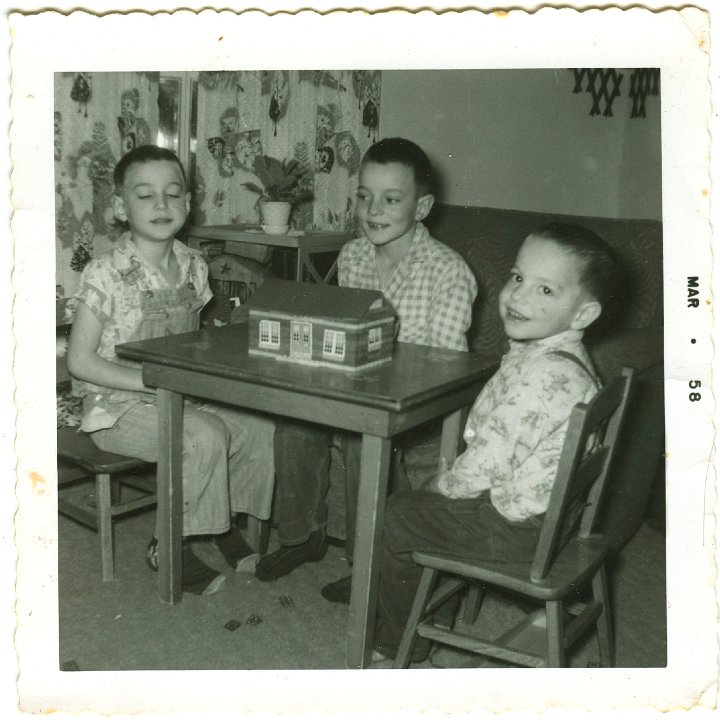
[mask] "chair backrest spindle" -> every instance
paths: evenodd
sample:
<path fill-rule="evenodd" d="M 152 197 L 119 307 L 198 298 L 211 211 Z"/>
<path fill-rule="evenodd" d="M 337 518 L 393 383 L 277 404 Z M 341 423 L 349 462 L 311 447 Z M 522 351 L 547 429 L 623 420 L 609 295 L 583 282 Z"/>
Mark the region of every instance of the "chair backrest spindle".
<path fill-rule="evenodd" d="M 530 573 L 532 581 L 539 582 L 546 576 L 556 556 L 574 531 L 581 537 L 587 537 L 592 533 L 614 455 L 616 444 L 626 409 L 632 383 L 633 369 L 623 368 L 622 373 L 601 389 L 589 403 L 576 405 L 571 414 L 554 484 Z M 594 444 L 588 451 L 588 444 L 592 438 Z"/>

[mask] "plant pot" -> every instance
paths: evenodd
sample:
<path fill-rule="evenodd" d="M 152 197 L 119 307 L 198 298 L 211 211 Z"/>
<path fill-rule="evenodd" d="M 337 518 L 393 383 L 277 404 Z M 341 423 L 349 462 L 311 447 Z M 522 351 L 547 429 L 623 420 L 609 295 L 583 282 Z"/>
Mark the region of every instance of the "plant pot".
<path fill-rule="evenodd" d="M 259 203 L 261 223 L 273 226 L 285 226 L 289 224 L 289 220 L 291 209 L 291 203 L 286 201 L 263 201 Z"/>

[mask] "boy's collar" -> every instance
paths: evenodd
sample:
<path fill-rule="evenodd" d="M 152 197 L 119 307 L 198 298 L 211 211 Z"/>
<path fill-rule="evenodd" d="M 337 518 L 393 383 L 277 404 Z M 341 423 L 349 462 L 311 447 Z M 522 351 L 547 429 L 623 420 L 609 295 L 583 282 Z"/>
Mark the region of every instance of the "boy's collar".
<path fill-rule="evenodd" d="M 577 344 L 581 343 L 585 332 L 581 330 L 568 329 L 560 333 L 544 338 L 528 341 L 518 341 L 508 338 L 509 345 L 511 351 L 521 351 L 526 352 L 534 350 L 544 351 L 569 344 Z"/>

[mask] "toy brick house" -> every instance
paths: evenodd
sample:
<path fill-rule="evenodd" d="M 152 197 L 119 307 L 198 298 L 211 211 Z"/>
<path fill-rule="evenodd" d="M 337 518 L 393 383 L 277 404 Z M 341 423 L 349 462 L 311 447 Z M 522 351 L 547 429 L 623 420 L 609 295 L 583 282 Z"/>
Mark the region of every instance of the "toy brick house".
<path fill-rule="evenodd" d="M 395 314 L 391 305 L 379 291 L 271 279 L 266 281 L 250 298 L 247 305 L 249 316 L 249 353 L 305 364 L 332 367 L 355 371 L 391 361 L 395 336 Z"/>

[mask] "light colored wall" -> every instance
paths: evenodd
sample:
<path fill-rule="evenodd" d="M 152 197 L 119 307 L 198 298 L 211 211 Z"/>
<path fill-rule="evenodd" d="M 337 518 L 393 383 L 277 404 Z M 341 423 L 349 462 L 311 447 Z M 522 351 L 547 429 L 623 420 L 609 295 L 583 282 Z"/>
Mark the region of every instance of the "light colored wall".
<path fill-rule="evenodd" d="M 660 97 L 647 97 L 647 118 L 630 120 L 630 71 L 624 71 L 620 97 L 613 102 L 613 118 L 588 115 L 593 102 L 589 93 L 573 94 L 574 78 L 571 70 L 498 70 L 384 71 L 382 76 L 381 137 L 404 136 L 416 141 L 430 156 L 441 182 L 439 201 L 454 204 L 564 213 L 590 216 L 661 219 Z"/>

